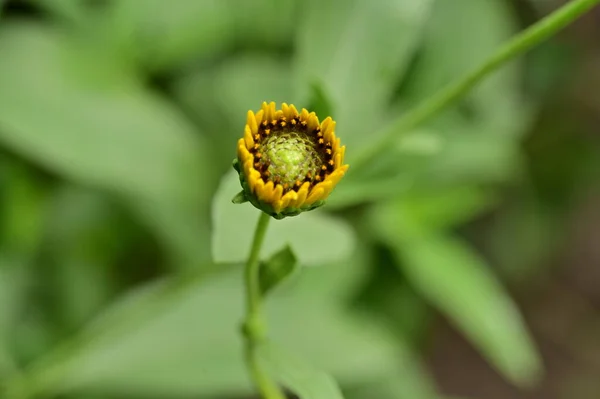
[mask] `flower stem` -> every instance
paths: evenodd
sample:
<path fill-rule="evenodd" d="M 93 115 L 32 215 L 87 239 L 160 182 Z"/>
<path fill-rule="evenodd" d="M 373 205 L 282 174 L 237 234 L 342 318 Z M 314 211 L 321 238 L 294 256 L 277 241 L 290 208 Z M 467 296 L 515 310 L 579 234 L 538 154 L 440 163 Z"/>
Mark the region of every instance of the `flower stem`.
<path fill-rule="evenodd" d="M 381 137 L 375 144 L 363 151 L 353 163 L 353 169 L 358 170 L 377 156 L 387 147 L 392 146 L 399 135 L 410 131 L 462 97 L 482 80 L 508 61 L 529 50 L 571 23 L 590 9 L 599 4 L 600 0 L 573 0 L 519 34 L 502 46 L 482 64 L 461 79 L 450 84 L 392 123 L 383 133 Z"/>
<path fill-rule="evenodd" d="M 258 345 L 265 339 L 265 327 L 262 312 L 262 296 L 260 288 L 259 274 L 260 268 L 259 255 L 264 239 L 270 219 L 268 214 L 261 212 L 255 231 L 251 249 L 246 265 L 245 270 L 246 308 L 246 318 L 243 325 L 243 331 L 245 339 L 245 358 L 252 378 L 263 399 L 285 399 L 285 396 L 275 382 L 271 380 L 267 373 L 261 368 L 256 354 Z"/>

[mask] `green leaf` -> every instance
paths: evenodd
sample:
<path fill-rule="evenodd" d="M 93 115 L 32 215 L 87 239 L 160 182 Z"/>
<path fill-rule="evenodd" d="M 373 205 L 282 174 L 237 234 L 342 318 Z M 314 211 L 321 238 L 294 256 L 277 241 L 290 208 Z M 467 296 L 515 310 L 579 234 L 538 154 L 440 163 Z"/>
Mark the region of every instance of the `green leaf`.
<path fill-rule="evenodd" d="M 415 130 L 400 138 L 395 146 L 389 147 L 381 157 L 366 170 L 356 170 L 346 176 L 336 189 L 329 202 L 332 208 L 339 208 L 351 206 L 366 202 L 383 202 L 409 195 L 413 192 L 428 192 L 436 190 L 445 190 L 468 185 L 504 182 L 514 177 L 522 164 L 519 141 L 512 137 L 505 137 L 495 134 L 490 134 L 470 125 L 464 118 L 438 118 L 439 120 L 429 126 Z"/>
<path fill-rule="evenodd" d="M 292 90 L 293 79 L 290 62 L 285 58 L 251 53 L 231 57 L 211 68 L 203 68 L 195 69 L 175 81 L 173 88 L 174 96 L 190 114 L 195 116 L 197 121 L 211 139 L 217 167 L 212 169 L 220 174 L 230 169 L 237 141 L 242 136 L 248 110 L 258 111 L 263 101 L 269 101 L 293 103 Z"/>
<path fill-rule="evenodd" d="M 22 306 L 26 303 L 31 274 L 24 268 L 23 259 L 15 258 L 9 258 L 4 254 L 0 258 L 0 379 L 17 372 L 18 368 L 17 361 L 13 350 L 11 337 L 15 334 L 15 326 L 19 320 L 22 310 Z"/>
<path fill-rule="evenodd" d="M 32 174 L 30 169 L 26 168 L 21 165 L 7 163 L 0 165 L 5 175 L 2 184 L 2 200 L 0 204 L 0 239 L 2 239 L 2 248 L 5 253 L 17 254 L 31 260 L 35 255 L 42 237 L 44 224 L 44 214 L 47 196 L 47 191 Z"/>
<path fill-rule="evenodd" d="M 113 63 L 114 57 L 82 39 L 75 39 L 51 28 L 27 23 L 12 23 L 0 27 L 0 50 L 4 60 L 0 65 L 0 143 L 15 152 L 73 181 L 119 194 L 158 234 L 170 237 L 166 244 L 185 258 L 200 258 L 209 253 L 196 243 L 193 248 L 182 241 L 186 236 L 177 232 L 186 228 L 190 238 L 205 236 L 208 199 L 204 186 L 210 185 L 208 162 L 209 155 L 201 137 L 185 117 L 169 103 L 141 85 L 120 66 Z M 30 54 L 36 54 L 36 62 L 31 62 Z"/>
<path fill-rule="evenodd" d="M 473 2 L 469 0 L 459 0 L 455 2 L 438 1 L 434 3 L 433 10 L 428 21 L 419 59 L 403 93 L 402 100 L 403 104 L 413 104 L 430 96 L 440 88 L 460 77 L 477 66 L 502 44 L 516 32 L 517 22 L 511 14 L 511 8 L 506 2 Z M 462 111 L 470 117 L 473 126 L 478 126 L 480 133 L 515 137 L 524 132 L 523 128 L 527 120 L 525 116 L 529 111 L 520 97 L 519 71 L 516 63 L 505 67 L 488 78 L 470 92 L 462 102 Z"/>
<path fill-rule="evenodd" d="M 228 4 L 229 12 L 232 17 L 232 27 L 234 32 L 236 44 L 245 48 L 257 49 L 261 51 L 272 49 L 276 50 L 292 47 L 295 34 L 298 28 L 299 13 L 302 2 L 295 0 L 254 0 L 241 2 L 237 0 L 225 0 L 224 3 Z M 270 21 L 263 24 L 259 21 Z"/>
<path fill-rule="evenodd" d="M 321 210 L 315 210 L 293 217 L 271 222 L 265 238 L 265 244 L 261 251 L 262 259 L 284 246 L 289 244 L 298 258 L 298 262 L 302 265 L 320 265 L 338 260 L 347 259 L 350 255 L 355 244 L 355 235 L 351 227 L 343 221 L 327 215 Z M 253 229 L 260 212 L 249 203 L 238 205 L 231 203 L 231 198 L 240 188 L 237 172 L 231 170 L 223 179 L 213 201 L 213 221 L 212 244 L 213 257 L 216 262 L 243 262 L 247 257 L 251 242 Z"/>
<path fill-rule="evenodd" d="M 395 224 L 401 226 L 397 231 L 407 235 L 413 236 L 445 231 L 470 221 L 475 216 L 495 203 L 496 197 L 489 189 L 485 189 L 475 186 L 455 186 L 453 187 L 441 188 L 418 192 L 412 190 L 399 199 L 378 206 L 378 215 L 385 215 L 389 220 L 393 220 Z M 376 219 L 373 224 L 377 225 L 380 220 Z"/>
<path fill-rule="evenodd" d="M 248 200 L 243 190 L 241 191 L 233 197 L 232 202 L 232 203 L 237 204 L 242 204 L 246 202 L 248 202 Z"/>
<path fill-rule="evenodd" d="M 296 43 L 295 71 L 297 75 L 294 80 L 298 96 L 305 102 L 310 98 L 310 89 L 316 85 L 322 89 L 326 98 L 330 100 L 339 129 L 343 129 L 342 140 L 348 147 L 347 156 L 351 165 L 353 153 L 350 148 L 358 148 L 372 140 L 371 132 L 380 126 L 396 84 L 406 70 L 417 47 L 432 1 L 392 0 L 377 1 L 353 0 L 318 1 L 311 0 L 304 7 L 306 14 L 302 18 Z M 314 60 L 327 60 L 320 63 Z"/>
<path fill-rule="evenodd" d="M 47 210 L 45 248 L 46 267 L 52 267 L 51 274 L 44 279 L 46 283 L 53 285 L 53 301 L 59 325 L 68 332 L 79 328 L 102 308 L 117 291 L 119 282 L 115 278 L 110 266 L 118 263 L 124 249 L 131 245 L 131 230 L 123 221 L 116 207 L 111 204 L 110 199 L 100 193 L 75 186 L 65 184 L 54 192 Z"/>
<path fill-rule="evenodd" d="M 133 57 L 147 69 L 154 72 L 167 70 L 193 58 L 204 57 L 211 57 L 224 52 L 233 45 L 233 22 L 228 4 L 220 0 L 180 0 L 176 2 L 165 2 L 161 0 L 147 0 L 142 7 L 137 0 L 116 0 L 108 3 L 107 18 L 104 27 L 110 42 L 117 46 L 126 57 Z"/>
<path fill-rule="evenodd" d="M 243 360 L 243 346 L 239 329 L 244 307 L 241 269 L 212 276 L 185 276 L 175 281 L 155 284 L 130 293 L 85 330 L 84 334 L 39 362 L 17 383 L 32 391 L 62 393 L 76 391 L 86 393 L 101 393 L 119 396 L 140 396 L 159 395 L 167 397 L 199 396 L 206 397 L 223 395 L 240 396 L 253 392 Z M 325 280 L 320 268 L 306 268 L 292 289 L 273 292 L 274 298 L 267 303 L 270 337 L 284 347 L 292 347 L 318 369 L 330 374 L 343 384 L 374 380 L 383 373 L 396 370 L 411 383 L 417 398 L 429 397 L 432 389 L 407 347 L 370 318 L 349 313 L 347 309 L 329 295 L 314 295 L 315 281 L 319 281 L 335 293 L 343 281 L 330 274 Z M 339 356 L 345 353 L 352 356 Z"/>
<path fill-rule="evenodd" d="M 511 382 L 520 386 L 530 386 L 536 382 L 542 371 L 541 360 L 517 307 L 492 273 L 489 266 L 466 245 L 460 241 L 451 237 L 437 234 L 423 234 L 413 235 L 411 230 L 405 231 L 384 213 L 380 213 L 378 218 L 383 239 L 395 249 L 402 270 L 408 280 L 419 292 L 453 321 L 479 349 L 488 360 Z"/>
<path fill-rule="evenodd" d="M 263 296 L 267 294 L 270 290 L 274 288 L 293 273 L 297 268 L 297 260 L 295 255 L 289 246 L 285 246 L 284 248 L 274 254 L 266 262 L 261 262 L 259 279 L 260 277 L 260 285 Z"/>
<path fill-rule="evenodd" d="M 315 370 L 300 359 L 288 353 L 281 348 L 271 343 L 260 346 L 258 350 L 258 355 L 260 359 L 266 366 L 267 372 L 278 382 L 287 388 L 300 398 L 305 399 L 343 399 L 342 392 L 333 378 L 327 374 L 320 371 Z"/>
<path fill-rule="evenodd" d="M 59 20 L 66 21 L 78 24 L 85 23 L 90 15 L 88 5 L 84 2 L 73 0 L 30 0 L 33 2 L 39 7 L 49 12 L 53 16 L 58 18 Z"/>

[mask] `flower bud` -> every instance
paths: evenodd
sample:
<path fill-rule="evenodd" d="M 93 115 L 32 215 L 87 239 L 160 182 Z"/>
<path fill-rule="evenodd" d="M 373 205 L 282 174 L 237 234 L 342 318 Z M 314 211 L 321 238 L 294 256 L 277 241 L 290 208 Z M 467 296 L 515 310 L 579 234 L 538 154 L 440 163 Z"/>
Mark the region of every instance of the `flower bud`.
<path fill-rule="evenodd" d="M 278 219 L 295 215 L 321 206 L 348 169 L 348 165 L 343 165 L 345 148 L 335 136 L 335 123 L 329 116 L 320 123 L 314 112 L 309 113 L 305 108 L 299 113 L 294 106 L 283 103 L 281 110 L 276 110 L 275 102 L 269 104 L 263 103 L 261 109 L 256 113 L 248 111 L 244 135 L 238 142 L 237 158 L 234 162 L 234 167 L 238 172 L 243 191 L 235 197 L 234 202 L 250 201 L 255 207 Z"/>

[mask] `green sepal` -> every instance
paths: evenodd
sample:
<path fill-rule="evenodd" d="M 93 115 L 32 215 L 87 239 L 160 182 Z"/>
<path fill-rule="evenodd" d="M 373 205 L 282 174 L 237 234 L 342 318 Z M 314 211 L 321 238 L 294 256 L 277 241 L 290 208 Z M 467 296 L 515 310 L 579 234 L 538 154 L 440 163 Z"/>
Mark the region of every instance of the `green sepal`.
<path fill-rule="evenodd" d="M 241 204 L 249 201 L 245 194 L 244 190 L 242 190 L 232 198 L 232 202 L 235 204 Z"/>

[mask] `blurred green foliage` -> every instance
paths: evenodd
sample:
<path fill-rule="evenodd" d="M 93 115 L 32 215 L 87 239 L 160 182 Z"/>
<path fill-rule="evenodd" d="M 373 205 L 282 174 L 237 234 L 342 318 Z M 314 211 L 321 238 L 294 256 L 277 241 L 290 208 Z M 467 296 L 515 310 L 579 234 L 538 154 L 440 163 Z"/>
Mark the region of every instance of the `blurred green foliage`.
<path fill-rule="evenodd" d="M 525 72 L 522 63 L 513 63 L 489 78 L 456 106 L 399 140 L 366 169 L 353 171 L 352 162 L 391 120 L 483 60 L 521 27 L 509 2 L 470 0 L 330 0 L 326 1 L 156 0 L 17 0 L 7 2 L 0 20 L 0 381 L 16 399 L 59 395 L 70 398 L 107 397 L 122 398 L 245 397 L 252 392 L 243 362 L 239 326 L 244 308 L 240 267 L 248 252 L 257 212 L 249 205 L 233 205 L 230 200 L 239 189 L 231 164 L 248 109 L 257 109 L 262 101 L 288 102 L 334 116 L 351 168 L 325 209 L 272 223 L 262 255 L 265 259 L 288 243 L 302 268 L 271 293 L 268 304 L 272 338 L 292 355 L 267 347 L 264 358 L 279 379 L 305 399 L 342 397 L 330 375 L 336 378 L 347 398 L 440 398 L 419 357 L 435 310 L 444 314 L 506 379 L 522 388 L 534 384 L 542 371 L 537 351 L 517 308 L 492 266 L 519 265 L 535 246 L 542 253 L 552 239 L 536 235 L 540 243 L 523 242 L 524 249 L 506 247 L 523 228 L 546 231 L 553 223 L 534 200 L 508 218 L 491 239 L 499 255 L 492 265 L 456 229 L 498 205 L 502 188 L 523 178 L 526 163 L 521 148 L 523 136 L 533 121 L 540 96 L 526 96 L 522 89 Z"/>

